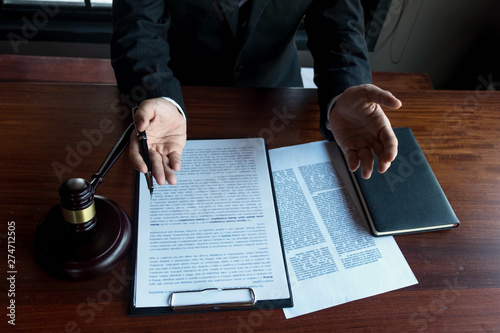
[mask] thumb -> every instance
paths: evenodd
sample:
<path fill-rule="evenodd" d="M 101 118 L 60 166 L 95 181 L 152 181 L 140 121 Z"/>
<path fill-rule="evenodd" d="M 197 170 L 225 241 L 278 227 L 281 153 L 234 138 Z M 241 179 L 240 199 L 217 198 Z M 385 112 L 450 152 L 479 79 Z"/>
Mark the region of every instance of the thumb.
<path fill-rule="evenodd" d="M 141 132 L 147 130 L 151 121 L 155 116 L 155 103 L 149 100 L 144 100 L 138 107 L 132 115 L 137 131 Z"/>
<path fill-rule="evenodd" d="M 369 100 L 382 106 L 393 109 L 398 109 L 402 106 L 402 102 L 398 99 L 390 92 L 382 89 L 374 85 L 367 85 L 365 88 L 365 92 L 367 95 Z"/>
<path fill-rule="evenodd" d="M 130 138 L 129 151 L 129 158 L 133 165 L 135 169 L 143 173 L 147 172 L 147 167 L 140 153 L 140 151 L 138 141 L 135 133 L 132 133 Z"/>

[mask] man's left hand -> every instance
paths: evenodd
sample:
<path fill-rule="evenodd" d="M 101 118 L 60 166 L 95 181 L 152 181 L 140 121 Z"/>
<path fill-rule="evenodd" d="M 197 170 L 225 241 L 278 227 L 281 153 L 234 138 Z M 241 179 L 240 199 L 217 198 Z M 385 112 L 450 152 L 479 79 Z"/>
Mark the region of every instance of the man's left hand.
<path fill-rule="evenodd" d="M 378 159 L 377 171 L 383 173 L 389 168 L 392 161 L 396 158 L 398 142 L 389 120 L 381 107 L 399 109 L 403 103 L 389 92 L 381 89 L 374 85 L 368 84 L 349 88 L 345 90 L 336 102 L 330 114 L 329 124 L 335 139 L 346 156 L 349 169 L 354 171 L 361 166 L 362 178 L 369 179 L 372 173 L 374 161 L 373 151 Z"/>

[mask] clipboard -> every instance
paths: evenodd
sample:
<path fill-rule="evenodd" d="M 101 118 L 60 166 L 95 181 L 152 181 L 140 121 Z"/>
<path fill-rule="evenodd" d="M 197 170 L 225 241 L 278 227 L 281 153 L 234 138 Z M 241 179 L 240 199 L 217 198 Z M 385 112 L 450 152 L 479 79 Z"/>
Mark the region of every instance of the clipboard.
<path fill-rule="evenodd" d="M 196 288 L 184 288 L 182 283 L 173 287 L 174 280 L 169 281 L 170 285 L 163 290 L 155 291 L 161 293 L 161 303 L 144 306 L 143 302 L 137 302 L 145 288 L 138 281 L 138 246 L 144 244 L 139 241 L 140 230 L 139 223 L 144 223 L 141 219 L 141 195 L 144 201 L 150 193 L 146 189 L 144 176 L 136 171 L 133 230 L 134 236 L 128 270 L 131 278 L 131 291 L 129 295 L 129 316 L 136 316 L 159 315 L 192 312 L 222 311 L 252 309 L 271 309 L 289 307 L 293 306 L 293 301 L 283 245 L 278 213 L 269 159 L 265 140 L 261 138 L 248 139 L 227 139 L 189 140 L 184 152 L 189 152 L 190 141 L 203 141 L 203 144 L 226 144 L 224 141 L 237 140 L 228 144 L 236 144 L 237 147 L 243 145 L 256 145 L 265 149 L 255 154 L 261 154 L 265 160 L 265 166 L 269 184 L 269 189 L 272 200 L 273 212 L 276 224 L 275 228 L 277 243 L 273 249 L 279 249 L 281 254 L 279 258 L 273 257 L 283 268 L 283 275 L 276 279 L 282 282 L 279 288 L 282 292 L 271 291 L 264 295 L 259 285 L 249 285 L 239 284 L 232 281 L 213 283 L 203 283 L 197 284 Z M 154 191 L 165 190 L 165 186 L 160 188 L 156 185 Z M 157 300 L 159 295 L 153 295 Z M 183 167 L 187 168 L 183 160 Z M 165 272 L 170 271 L 167 266 Z M 142 281 L 146 280 L 141 276 Z"/>

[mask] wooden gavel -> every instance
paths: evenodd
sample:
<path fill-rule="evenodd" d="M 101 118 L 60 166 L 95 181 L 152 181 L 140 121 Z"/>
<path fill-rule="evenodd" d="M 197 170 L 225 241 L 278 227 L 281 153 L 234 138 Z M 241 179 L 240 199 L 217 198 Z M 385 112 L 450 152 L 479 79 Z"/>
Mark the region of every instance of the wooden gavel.
<path fill-rule="evenodd" d="M 111 200 L 95 194 L 97 186 L 102 182 L 105 175 L 120 156 L 128 145 L 130 136 L 135 127 L 131 124 L 122 135 L 111 150 L 99 169 L 92 177 L 90 182 L 81 178 L 73 178 L 66 181 L 59 187 L 60 204 L 55 205 L 49 210 L 38 224 L 35 234 L 34 246 L 35 258 L 42 268 L 52 275 L 65 280 L 82 280 L 92 278 L 110 271 L 122 260 L 127 253 L 132 239 L 132 229 L 130 219 L 121 207 Z"/>

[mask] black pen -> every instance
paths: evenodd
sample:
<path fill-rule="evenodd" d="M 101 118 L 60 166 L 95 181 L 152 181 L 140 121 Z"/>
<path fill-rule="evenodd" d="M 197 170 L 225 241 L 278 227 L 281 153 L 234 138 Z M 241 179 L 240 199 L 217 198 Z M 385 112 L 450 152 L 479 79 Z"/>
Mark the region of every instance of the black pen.
<path fill-rule="evenodd" d="M 139 132 L 135 125 L 138 140 L 139 142 L 140 153 L 146 165 L 148 170 L 145 174 L 147 185 L 151 195 L 153 194 L 152 168 L 147 140 L 146 131 Z M 137 106 L 132 111 L 133 115 L 135 115 L 135 111 L 137 110 Z M 135 119 L 134 121 L 134 126 L 135 124 Z"/>

